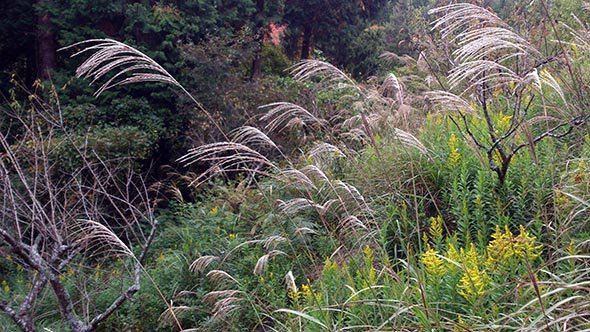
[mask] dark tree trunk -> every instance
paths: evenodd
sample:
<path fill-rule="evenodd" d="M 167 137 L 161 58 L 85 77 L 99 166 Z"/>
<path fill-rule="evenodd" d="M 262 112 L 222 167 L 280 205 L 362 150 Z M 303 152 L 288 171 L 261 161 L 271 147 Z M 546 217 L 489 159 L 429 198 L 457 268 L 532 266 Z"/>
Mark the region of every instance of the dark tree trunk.
<path fill-rule="evenodd" d="M 56 49 L 55 36 L 53 30 L 51 19 L 48 14 L 39 14 L 37 21 L 36 43 L 37 49 L 37 77 L 43 79 L 49 79 L 51 70 L 55 68 L 56 64 Z"/>
<path fill-rule="evenodd" d="M 262 64 L 262 52 L 264 41 L 264 17 L 263 19 L 264 11 L 264 0 L 256 0 L 256 12 L 255 16 L 256 20 L 256 48 L 251 68 L 251 75 L 250 79 L 253 81 L 257 80 L 260 77 Z"/>
<path fill-rule="evenodd" d="M 307 21 L 304 25 L 303 30 L 303 37 L 301 49 L 301 59 L 309 59 L 310 55 L 311 48 L 312 42 L 312 25 L 308 22 Z"/>

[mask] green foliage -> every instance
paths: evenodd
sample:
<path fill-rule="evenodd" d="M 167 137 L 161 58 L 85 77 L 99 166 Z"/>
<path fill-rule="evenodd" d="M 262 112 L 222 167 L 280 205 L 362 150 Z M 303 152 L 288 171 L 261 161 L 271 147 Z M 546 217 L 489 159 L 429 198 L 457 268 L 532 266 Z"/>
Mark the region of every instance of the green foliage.
<path fill-rule="evenodd" d="M 253 162 L 239 149 L 207 154 L 192 170 L 228 166 L 215 161 L 237 160 L 224 174 L 223 180 L 209 178 L 201 188 L 188 187 L 189 195 L 177 187 L 197 183 L 200 175 L 181 171 L 165 187 L 179 201 L 166 201 L 158 216 L 162 226 L 144 268 L 149 280 L 144 280 L 139 295 L 100 326 L 100 330 L 153 331 L 192 329 L 232 331 L 419 330 L 517 330 L 586 329 L 589 220 L 590 138 L 577 123 L 565 140 L 541 139 L 507 159 L 495 148 L 501 144 L 510 149 L 550 130 L 548 111 L 558 120 L 558 106 L 580 111 L 584 99 L 566 100 L 540 67 L 538 77 L 545 84 L 538 89 L 515 90 L 512 82 L 489 90 L 489 100 L 462 94 L 473 113 L 422 111 L 426 102 L 412 93 L 428 89 L 437 79 L 424 67 L 448 66 L 425 56 L 393 70 L 400 78 L 392 74 L 360 84 L 325 62 L 293 66 L 303 83 L 283 76 L 290 63 L 279 46 L 264 45 L 264 76 L 255 82 L 247 80 L 256 43 L 242 15 L 253 15 L 252 2 L 238 1 L 214 7 L 204 0 L 175 5 L 160 3 L 151 7 L 139 2 L 125 7 L 133 23 L 122 30 L 153 51 L 154 56 L 182 73 L 197 97 L 228 130 L 242 123 L 263 126 L 278 118 L 284 120 L 271 137 L 278 138 L 272 152 L 261 148 Z M 152 88 L 156 106 L 135 87 L 105 93 L 106 109 L 87 97 L 74 95 L 62 106 L 66 123 L 81 128 L 75 135 L 48 140 L 65 173 L 76 170 L 79 159 L 74 148 L 85 141 L 87 157 L 150 159 L 161 139 L 183 139 L 178 145 L 200 143 L 219 138 L 212 125 L 189 101 Z M 388 31 L 400 31 L 391 50 L 412 54 L 417 38 L 437 38 L 436 34 L 425 35 L 425 11 L 431 1 L 397 1 L 390 22 L 374 25 L 360 16 L 376 17 L 380 2 L 365 10 L 359 7 L 370 2 L 339 4 L 330 15 L 309 17 L 313 22 L 304 22 L 305 13 L 317 14 L 325 3 L 287 1 L 295 29 L 305 24 L 332 28 L 315 34 L 318 52 L 359 77 L 370 71 Z M 79 269 L 91 277 L 82 284 L 73 271 L 63 273 L 74 295 L 79 287 L 106 288 L 93 302 L 98 309 L 108 304 L 127 279 L 116 274 L 124 269 L 126 262 L 116 261 L 101 265 L 89 260 Z M 17 262 L 1 257 L 0 302 L 24 294 L 26 286 Z M 308 108 L 297 113 L 286 107 L 259 124 L 258 118 L 269 109 L 256 107 L 281 100 L 299 102 Z M 585 83 L 586 52 L 569 43 L 576 79 Z M 61 330 L 51 298 L 46 298 L 37 310 L 47 313 L 40 326 Z M 340 27 L 344 34 L 328 39 L 335 27 L 334 12 L 351 19 Z M 567 85 L 566 64 L 552 72 L 556 84 Z M 546 124 L 532 129 L 515 120 L 524 113 L 538 117 L 530 124 Z M 229 142 L 253 148 L 267 138 L 257 131 L 252 141 Z M 490 1 L 486 4 L 500 11 L 520 4 L 509 1 Z M 499 183 L 493 168 L 507 161 L 510 167 Z M 186 9 L 215 11 L 210 15 L 188 16 Z M 75 92 L 87 89 L 74 79 L 68 84 Z M 123 10 L 114 4 L 93 14 Z M 498 144 L 489 134 L 505 136 Z M 197 34 L 203 43 L 189 39 L 191 33 Z M 402 32 L 399 21 L 409 28 Z"/>

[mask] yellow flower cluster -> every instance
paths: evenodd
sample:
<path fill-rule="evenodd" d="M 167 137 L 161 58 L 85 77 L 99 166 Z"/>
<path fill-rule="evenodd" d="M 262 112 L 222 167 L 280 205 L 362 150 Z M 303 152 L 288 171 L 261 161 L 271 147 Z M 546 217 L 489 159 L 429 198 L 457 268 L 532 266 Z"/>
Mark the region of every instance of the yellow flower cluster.
<path fill-rule="evenodd" d="M 521 224 L 519 228 L 520 232 L 518 236 L 514 236 L 513 234 L 507 226 L 504 227 L 504 232 L 502 232 L 499 226 L 496 226 L 496 231 L 492 236 L 493 240 L 488 243 L 487 250 L 486 268 L 493 269 L 509 264 L 514 264 L 516 259 L 518 261 L 525 260 L 530 262 L 537 258 L 542 252 L 542 245 L 535 245 L 535 237 L 529 235 L 529 233 L 525 231 L 523 226 Z"/>
<path fill-rule="evenodd" d="M 366 245 L 363 251 L 365 260 L 365 264 L 367 265 L 368 273 L 367 280 L 365 280 L 363 287 L 367 287 L 376 285 L 377 284 L 376 275 L 376 271 L 373 265 L 374 255 L 372 250 L 370 246 Z"/>
<path fill-rule="evenodd" d="M 430 219 L 430 225 L 429 232 L 432 240 L 437 244 L 441 242 L 443 238 L 443 221 L 441 217 L 437 216 L 436 218 L 432 217 Z"/>
<path fill-rule="evenodd" d="M 460 249 L 459 256 L 462 264 L 463 271 L 463 275 L 457 286 L 457 292 L 467 300 L 472 303 L 476 302 L 478 298 L 485 294 L 485 290 L 489 282 L 489 277 L 485 271 L 480 270 L 479 261 L 479 256 L 474 244 L 472 242 L 469 249 L 466 253 L 463 248 Z"/>
<path fill-rule="evenodd" d="M 4 293 L 9 294 L 11 290 L 6 280 L 3 280 L 1 284 L 2 286 L 2 290 L 3 288 Z"/>
<path fill-rule="evenodd" d="M 421 257 L 421 261 L 428 275 L 434 280 L 440 280 L 447 274 L 462 275 L 456 286 L 456 292 L 470 302 L 474 303 L 485 294 L 490 283 L 492 275 L 501 275 L 501 267 L 516 267 L 522 265 L 523 261 L 532 262 L 541 255 L 542 246 L 535 243 L 535 237 L 530 235 L 521 225 L 519 234 L 515 236 L 506 225 L 503 229 L 498 226 L 484 252 L 480 254 L 472 242 L 465 248 L 457 249 L 451 240 L 447 239 L 447 249 L 444 255 L 433 249 L 430 244 L 426 242 L 426 250 Z M 431 223 L 431 237 L 438 233 L 438 221 L 434 217 Z"/>
<path fill-rule="evenodd" d="M 427 248 L 426 252 L 422 254 L 421 260 L 425 267 L 427 272 L 434 277 L 437 278 L 443 275 L 446 271 L 443 260 L 439 256 L 438 251 L 433 250 L 427 242 Z"/>
<path fill-rule="evenodd" d="M 461 156 L 458 149 L 458 140 L 455 134 L 451 134 L 451 135 L 448 141 L 449 154 L 448 159 L 448 165 L 451 167 L 456 166 L 460 163 Z"/>
<path fill-rule="evenodd" d="M 501 111 L 498 115 L 497 125 L 496 126 L 497 131 L 498 135 L 503 133 L 509 129 L 511 123 L 512 117 L 511 115 L 504 115 Z"/>

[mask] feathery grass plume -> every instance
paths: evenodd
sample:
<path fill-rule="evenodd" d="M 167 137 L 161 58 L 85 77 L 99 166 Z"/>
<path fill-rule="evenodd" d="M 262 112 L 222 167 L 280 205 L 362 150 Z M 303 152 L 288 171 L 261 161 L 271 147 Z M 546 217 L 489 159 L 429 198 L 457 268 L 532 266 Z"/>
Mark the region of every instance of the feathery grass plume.
<path fill-rule="evenodd" d="M 316 180 L 314 181 L 329 183 L 330 181 L 326 174 L 318 166 L 311 164 L 312 165 L 307 165 L 302 168 L 301 171 L 311 179 Z"/>
<path fill-rule="evenodd" d="M 392 62 L 400 62 L 405 65 L 413 64 L 417 61 L 409 55 L 403 55 L 401 56 L 393 52 L 387 51 L 386 51 L 379 55 L 379 58 Z"/>
<path fill-rule="evenodd" d="M 425 146 L 413 135 L 409 133 L 398 128 L 395 128 L 395 139 L 399 140 L 403 145 L 413 148 L 417 149 L 425 156 L 432 161 L 433 159 Z"/>
<path fill-rule="evenodd" d="M 295 278 L 291 270 L 290 270 L 285 274 L 284 279 L 284 283 L 287 291 L 291 293 L 296 293 L 298 290 L 298 288 L 295 281 Z"/>
<path fill-rule="evenodd" d="M 158 321 L 159 321 L 165 324 L 176 325 L 178 321 L 178 317 L 181 317 L 182 315 L 194 310 L 194 308 L 189 306 L 170 306 L 159 316 Z"/>
<path fill-rule="evenodd" d="M 285 201 L 277 200 L 278 206 L 279 211 L 287 215 L 294 215 L 303 210 L 314 209 L 318 206 L 314 202 L 308 199 L 304 198 L 295 198 Z"/>
<path fill-rule="evenodd" d="M 227 136 L 215 118 L 167 71 L 155 61 L 145 54 L 134 48 L 121 42 L 111 39 L 90 39 L 59 49 L 58 51 L 66 50 L 73 48 L 84 47 L 81 51 L 75 53 L 70 57 L 73 57 L 90 52 L 95 52 L 76 69 L 76 76 L 88 79 L 92 78 L 91 84 L 99 80 L 113 70 L 118 70 L 120 71 L 108 79 L 94 92 L 97 97 L 106 90 L 122 85 L 146 82 L 156 82 L 170 84 L 180 89 L 192 100 L 199 110 L 203 112 L 213 124 L 226 140 Z"/>
<path fill-rule="evenodd" d="M 72 55 L 74 57 L 89 52 L 94 52 L 91 56 L 78 67 L 76 71 L 76 76 L 87 79 L 92 78 L 91 84 L 100 79 L 110 72 L 116 69 L 121 70 L 99 87 L 94 96 L 99 96 L 102 92 L 115 86 L 149 81 L 167 83 L 182 88 L 182 87 L 165 69 L 152 59 L 143 53 L 132 47 L 112 39 L 91 39 L 85 41 L 79 42 L 59 50 L 64 50 L 81 46 L 85 46 L 84 49 Z M 126 75 L 130 77 L 122 78 Z"/>
<path fill-rule="evenodd" d="M 193 261 L 189 268 L 190 272 L 203 272 L 212 262 L 219 261 L 221 257 L 210 255 L 204 255 Z"/>
<path fill-rule="evenodd" d="M 395 96 L 399 105 L 404 105 L 403 86 L 399 81 L 396 75 L 392 73 L 387 75 L 379 89 L 380 94 L 387 97 Z"/>
<path fill-rule="evenodd" d="M 229 136 L 231 137 L 232 142 L 252 147 L 256 147 L 261 148 L 270 147 L 279 150 L 275 143 L 264 133 L 260 129 L 250 126 L 242 126 L 230 132 Z"/>
<path fill-rule="evenodd" d="M 367 134 L 366 131 L 360 128 L 352 128 L 340 134 L 342 138 L 352 142 L 356 142 L 357 141 L 363 144 L 364 145 L 370 143 L 370 139 Z"/>
<path fill-rule="evenodd" d="M 443 16 L 433 21 L 433 30 L 439 30 L 444 39 L 459 31 L 465 31 L 470 30 L 466 27 L 476 21 L 477 21 L 481 24 L 495 25 L 506 28 L 510 28 L 507 24 L 497 16 L 484 8 L 468 3 L 457 3 L 430 9 L 428 15 L 444 14 Z"/>
<path fill-rule="evenodd" d="M 202 299 L 205 303 L 213 304 L 220 299 L 234 297 L 236 297 L 242 293 L 240 290 L 237 290 L 229 289 L 227 290 L 223 290 L 211 291 L 205 294 Z"/>
<path fill-rule="evenodd" d="M 80 220 L 77 228 L 71 235 L 76 250 L 88 250 L 86 251 L 96 250 L 95 254 L 104 254 L 108 256 L 120 256 L 135 257 L 133 253 L 125 243 L 111 230 L 102 224 L 91 220 Z"/>
<path fill-rule="evenodd" d="M 320 129 L 327 124 L 326 120 L 317 117 L 301 106 L 287 102 L 278 102 L 265 105 L 259 107 L 259 109 L 268 109 L 267 113 L 260 119 L 269 123 L 264 128 L 269 132 L 280 132 L 300 126 L 309 126 L 316 129 Z"/>
<path fill-rule="evenodd" d="M 536 56 L 540 55 L 539 51 L 535 48 L 525 39 L 508 28 L 491 26 L 473 29 L 461 32 L 456 38 L 461 47 L 454 51 L 455 61 L 460 62 L 483 60 L 489 58 L 496 58 L 499 63 L 517 56 L 532 55 Z M 495 56 L 496 54 L 504 54 L 497 58 Z"/>
<path fill-rule="evenodd" d="M 464 93 L 466 93 L 475 87 L 481 87 L 485 85 L 487 91 L 492 91 L 506 85 L 510 84 L 510 82 L 514 82 L 519 86 L 522 82 L 521 77 L 507 67 L 497 62 L 488 60 L 473 60 L 475 61 L 464 62 L 452 69 L 448 77 L 451 88 L 452 89 L 459 87 L 463 83 L 468 84 Z"/>
<path fill-rule="evenodd" d="M 553 91 L 557 93 L 565 106 L 569 105 L 566 99 L 563 91 L 559 82 L 555 78 L 548 70 L 544 69 L 539 72 L 539 74 L 535 68 L 534 74 L 538 74 L 538 86 L 541 94 L 543 93 L 542 88 L 543 85 L 550 87 Z"/>
<path fill-rule="evenodd" d="M 462 82 L 469 84 L 469 88 L 480 86 L 484 83 L 489 84 L 488 88 L 492 90 L 503 84 L 510 83 L 521 83 L 522 79 L 518 74 L 502 64 L 513 58 L 539 56 L 540 52 L 525 39 L 511 30 L 510 26 L 488 10 L 472 4 L 462 3 L 439 7 L 428 12 L 431 14 L 445 14 L 433 22 L 433 30 L 439 30 L 444 38 L 452 37 L 459 47 L 453 52 L 454 60 L 458 65 L 452 70 L 449 76 L 449 80 L 452 87 L 456 87 Z"/>
<path fill-rule="evenodd" d="M 439 90 L 426 92 L 426 96 L 429 101 L 433 103 L 436 108 L 444 112 L 457 111 L 473 115 L 479 118 L 478 111 L 472 108 L 472 106 L 463 98 L 453 93 L 447 91 Z"/>
<path fill-rule="evenodd" d="M 267 250 L 272 249 L 274 250 L 278 244 L 288 242 L 288 239 L 282 236 L 277 235 L 273 235 L 268 237 L 268 238 L 263 240 L 263 248 Z"/>
<path fill-rule="evenodd" d="M 352 200 L 359 209 L 359 211 L 369 214 L 373 213 L 371 209 L 364 197 L 356 187 L 343 181 L 339 180 L 334 180 L 333 185 L 334 191 L 342 201 L 346 202 L 351 201 L 346 199 L 347 197 Z M 344 206 L 349 207 L 345 203 Z M 345 195 L 342 195 L 342 191 Z"/>
<path fill-rule="evenodd" d="M 202 163 L 207 163 L 211 165 L 207 170 L 196 178 L 189 184 L 199 186 L 216 175 L 225 173 L 230 171 L 251 173 L 251 175 L 260 174 L 268 176 L 273 176 L 266 169 L 277 170 L 276 166 L 264 156 L 258 152 L 240 143 L 228 142 L 219 142 L 205 145 L 190 149 L 188 153 L 181 157 L 177 161 L 187 166 L 197 162 Z"/>
<path fill-rule="evenodd" d="M 317 204 L 314 206 L 316 210 L 321 216 L 325 216 L 329 213 L 330 213 L 335 216 L 339 216 L 342 212 L 345 212 L 344 205 L 343 207 L 343 202 L 339 199 L 328 199 L 322 204 Z"/>
<path fill-rule="evenodd" d="M 306 227 L 299 227 L 301 228 L 297 228 L 293 233 L 293 235 L 297 236 L 301 236 L 309 234 L 316 235 L 320 234 L 316 231 L 310 228 Z"/>
<path fill-rule="evenodd" d="M 308 188 L 313 190 L 317 190 L 317 188 L 311 179 L 305 174 L 301 171 L 296 169 L 286 169 L 280 171 L 280 176 L 277 178 L 281 181 L 289 185 L 296 186 L 300 186 L 304 188 Z"/>
<path fill-rule="evenodd" d="M 337 230 L 341 232 L 354 232 L 358 229 L 366 230 L 368 229 L 366 225 L 357 217 L 353 215 L 350 215 L 345 218 L 340 220 L 338 224 L 338 228 Z"/>
<path fill-rule="evenodd" d="M 211 318 L 214 320 L 221 320 L 234 311 L 240 308 L 240 305 L 235 303 L 243 301 L 242 299 L 237 297 L 225 297 L 227 298 L 222 298 L 217 301 L 214 305 L 213 310 L 213 314 Z"/>
<path fill-rule="evenodd" d="M 306 60 L 303 60 L 291 67 L 290 72 L 294 79 L 301 81 L 309 80 L 315 77 L 319 77 L 322 83 L 327 85 L 327 87 L 334 88 L 351 88 L 361 93 L 362 91 L 359 86 L 345 73 L 330 63 L 317 60 L 310 59 Z"/>
<path fill-rule="evenodd" d="M 215 282 L 230 281 L 236 284 L 240 285 L 240 283 L 233 277 L 228 273 L 224 271 L 220 270 L 212 270 L 208 272 L 206 276 Z"/>
<path fill-rule="evenodd" d="M 334 145 L 327 143 L 323 142 L 317 144 L 309 151 L 308 155 L 314 163 L 316 165 L 321 168 L 324 166 L 329 164 L 336 159 L 341 158 L 346 158 L 346 156 L 341 149 Z"/>
<path fill-rule="evenodd" d="M 285 255 L 287 254 L 282 251 L 276 250 L 272 250 L 272 251 L 262 256 L 258 259 L 253 271 L 253 274 L 258 276 L 264 273 L 266 270 L 268 263 L 269 259 L 275 256 L 280 255 Z"/>

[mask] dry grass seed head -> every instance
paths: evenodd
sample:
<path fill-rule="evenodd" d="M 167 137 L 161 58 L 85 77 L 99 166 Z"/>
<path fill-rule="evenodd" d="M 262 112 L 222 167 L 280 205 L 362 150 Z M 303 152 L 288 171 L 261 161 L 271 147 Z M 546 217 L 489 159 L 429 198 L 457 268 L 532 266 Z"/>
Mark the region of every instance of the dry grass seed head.
<path fill-rule="evenodd" d="M 263 274 L 266 271 L 269 259 L 275 256 L 280 255 L 285 255 L 287 254 L 283 252 L 278 250 L 272 250 L 272 251 L 260 257 L 257 262 L 254 268 L 253 273 L 253 274 L 258 276 Z"/>
<path fill-rule="evenodd" d="M 260 119 L 269 123 L 265 126 L 265 130 L 269 132 L 282 132 L 291 129 L 295 127 L 308 126 L 319 129 L 325 126 L 327 122 L 323 119 L 317 117 L 303 107 L 292 103 L 284 102 L 278 102 L 269 104 L 260 107 L 260 109 L 268 109 L 266 114 Z"/>
<path fill-rule="evenodd" d="M 380 94 L 387 97 L 391 97 L 395 96 L 399 105 L 404 105 L 403 89 L 404 91 L 403 86 L 397 78 L 395 74 L 391 73 L 386 76 L 379 90 Z"/>
<path fill-rule="evenodd" d="M 158 321 L 159 321 L 166 324 L 176 325 L 178 321 L 178 317 L 183 315 L 184 314 L 193 310 L 194 310 L 194 308 L 189 306 L 170 306 L 159 316 Z"/>
<path fill-rule="evenodd" d="M 321 169 L 316 165 L 310 164 L 312 165 L 307 165 L 302 168 L 301 171 L 305 174 L 311 179 L 318 182 L 328 183 L 330 181 L 328 177 L 322 169 Z"/>
<path fill-rule="evenodd" d="M 476 60 L 467 62 L 460 64 L 451 70 L 448 77 L 451 89 L 456 88 L 463 84 L 467 85 L 464 93 L 467 93 L 474 88 L 485 86 L 488 91 L 493 91 L 504 86 L 508 86 L 511 82 L 517 85 L 522 84 L 522 78 L 509 68 L 495 61 L 483 60 Z"/>
<path fill-rule="evenodd" d="M 239 285 L 240 283 L 233 277 L 228 273 L 224 271 L 220 270 L 212 270 L 208 272 L 206 276 L 212 280 L 214 282 L 215 282 L 219 283 L 228 281 Z"/>
<path fill-rule="evenodd" d="M 83 250 L 92 251 L 96 250 L 95 254 L 103 254 L 106 256 L 118 256 L 135 257 L 133 253 L 125 243 L 111 230 L 102 224 L 91 220 L 79 220 L 79 222 L 75 229 L 70 235 L 70 239 L 73 243 L 76 250 Z"/>
<path fill-rule="evenodd" d="M 310 150 L 308 155 L 314 163 L 320 167 L 324 166 L 329 164 L 336 159 L 343 158 L 347 157 L 340 148 L 334 145 L 327 143 L 324 142 L 317 144 Z"/>
<path fill-rule="evenodd" d="M 279 180 L 289 185 L 296 186 L 300 186 L 306 188 L 312 189 L 313 190 L 317 190 L 312 180 L 306 175 L 302 171 L 295 169 L 287 169 L 285 170 L 281 170 L 280 173 Z"/>
<path fill-rule="evenodd" d="M 433 160 L 430 154 L 425 146 L 412 134 L 397 128 L 396 127 L 394 137 L 404 145 L 408 147 L 417 149 L 426 157 L 430 160 Z"/>
<path fill-rule="evenodd" d="M 192 263 L 188 269 L 192 272 L 203 272 L 211 263 L 215 261 L 219 261 L 221 259 L 217 256 L 210 255 L 206 255 L 200 257 L 194 261 Z"/>
<path fill-rule="evenodd" d="M 232 171 L 239 172 L 244 172 L 252 174 L 261 174 L 271 176 L 266 170 L 277 170 L 275 165 L 264 156 L 258 152 L 242 144 L 231 142 L 218 142 L 190 149 L 188 153 L 176 161 L 183 163 L 187 166 L 196 163 L 204 163 L 212 165 L 208 169 L 191 182 L 191 185 L 199 185 L 219 174 Z"/>
<path fill-rule="evenodd" d="M 241 295 L 241 291 L 237 290 L 227 289 L 229 290 L 221 290 L 213 291 L 209 292 L 203 296 L 202 300 L 206 303 L 213 304 L 220 299 L 225 298 L 236 298 L 240 293 Z"/>
<path fill-rule="evenodd" d="M 306 227 L 298 227 L 293 233 L 293 235 L 298 236 L 302 236 L 310 234 L 312 235 L 316 235 L 320 234 L 316 231 L 310 228 Z"/>
<path fill-rule="evenodd" d="M 278 150 L 278 148 L 274 142 L 265 134 L 257 128 L 249 126 L 242 126 L 230 132 L 230 136 L 233 142 L 247 146 L 254 147 L 263 148 L 270 147 Z"/>
<path fill-rule="evenodd" d="M 286 215 L 294 215 L 301 211 L 315 208 L 316 204 L 312 201 L 308 199 L 304 198 L 296 198 L 285 201 L 277 200 L 277 206 L 280 212 Z"/>
<path fill-rule="evenodd" d="M 469 3 L 457 3 L 439 7 L 429 10 L 428 15 L 436 15 L 441 14 L 444 15 L 434 21 L 432 30 L 439 30 L 443 38 L 447 38 L 451 35 L 468 30 L 468 25 L 475 23 L 478 23 L 482 25 L 494 25 L 506 28 L 510 27 L 502 20 L 498 16 L 483 8 Z"/>
<path fill-rule="evenodd" d="M 301 81 L 306 81 L 316 77 L 320 78 L 323 85 L 327 85 L 326 88 L 338 89 L 343 88 L 351 88 L 361 93 L 362 91 L 359 86 L 346 74 L 344 72 L 333 65 L 327 62 L 316 60 L 303 60 L 290 68 L 290 72 L 294 79 Z"/>
<path fill-rule="evenodd" d="M 273 235 L 266 238 L 268 239 L 263 240 L 263 248 L 267 250 L 272 249 L 274 250 L 278 244 L 288 242 L 288 239 L 282 236 L 277 235 Z"/>
<path fill-rule="evenodd" d="M 372 210 L 367 203 L 364 197 L 356 187 L 345 182 L 340 180 L 333 181 L 335 194 L 336 193 L 341 201 L 346 202 L 350 202 L 350 200 L 359 208 L 359 210 L 370 214 Z M 348 197 L 349 199 L 345 199 Z"/>
<path fill-rule="evenodd" d="M 94 51 L 92 55 L 77 68 L 76 73 L 76 77 L 92 78 L 92 83 L 100 79 L 113 70 L 123 68 L 116 74 L 106 81 L 95 93 L 96 97 L 103 92 L 115 86 L 149 81 L 166 83 L 181 87 L 179 83 L 162 67 L 156 62 L 138 50 L 123 43 L 110 39 L 91 39 L 60 49 L 61 50 L 83 46 L 87 47 L 71 56 L 74 57 L 84 53 Z M 120 78 L 127 74 L 132 75 L 126 78 Z"/>

